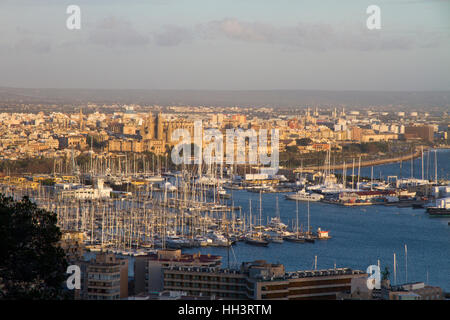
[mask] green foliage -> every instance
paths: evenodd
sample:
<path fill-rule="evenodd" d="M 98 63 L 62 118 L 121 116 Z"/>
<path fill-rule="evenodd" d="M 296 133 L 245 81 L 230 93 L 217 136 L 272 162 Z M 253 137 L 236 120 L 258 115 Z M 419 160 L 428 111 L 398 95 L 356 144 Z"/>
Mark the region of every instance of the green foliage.
<path fill-rule="evenodd" d="M 300 138 L 302 139 L 297 139 L 296 142 L 298 146 L 307 146 L 311 144 L 312 142 L 313 141 L 309 138 Z"/>
<path fill-rule="evenodd" d="M 386 266 L 384 270 L 384 271 L 381 272 L 382 276 L 382 280 L 388 280 L 390 275 L 390 272 L 388 267 Z"/>
<path fill-rule="evenodd" d="M 280 164 L 289 168 L 299 167 L 301 165 L 305 167 L 308 166 L 313 166 L 322 165 L 324 161 L 325 157 L 325 152 L 322 151 L 318 152 L 314 152 L 306 154 L 300 154 L 296 146 L 296 152 L 289 152 L 287 147 L 285 152 L 280 153 Z"/>
<path fill-rule="evenodd" d="M 54 160 L 48 158 L 41 157 L 37 158 L 31 158 L 15 160 L 4 160 L 0 162 L 0 172 L 5 172 L 9 171 L 11 173 L 51 173 L 53 169 L 54 165 Z"/>
<path fill-rule="evenodd" d="M 47 186 L 53 186 L 55 185 L 55 181 L 52 179 L 44 179 L 41 183 L 42 185 Z"/>
<path fill-rule="evenodd" d="M 291 153 L 297 153 L 298 151 L 298 150 L 297 146 L 287 146 L 286 148 L 286 152 Z"/>
<path fill-rule="evenodd" d="M 77 165 L 81 167 L 85 166 L 90 163 L 91 159 L 91 158 L 90 154 L 86 153 L 82 153 L 74 159 Z"/>
<path fill-rule="evenodd" d="M 367 143 L 355 144 L 351 144 L 343 146 L 343 150 L 344 152 L 357 153 L 376 153 L 381 152 L 385 153 L 389 151 L 389 147 L 387 142 L 369 142 Z"/>
<path fill-rule="evenodd" d="M 58 299 L 63 297 L 62 286 L 66 276 L 67 263 L 64 251 L 57 245 L 62 235 L 57 225 L 57 214 L 39 208 L 26 197 L 19 201 L 15 201 L 11 198 L 0 194 L 0 299 Z"/>
<path fill-rule="evenodd" d="M 93 149 L 97 151 L 98 151 L 107 146 L 107 141 L 100 141 L 98 137 L 91 135 L 87 135 L 86 140 L 86 142 L 90 148 L 91 144 L 92 144 Z"/>

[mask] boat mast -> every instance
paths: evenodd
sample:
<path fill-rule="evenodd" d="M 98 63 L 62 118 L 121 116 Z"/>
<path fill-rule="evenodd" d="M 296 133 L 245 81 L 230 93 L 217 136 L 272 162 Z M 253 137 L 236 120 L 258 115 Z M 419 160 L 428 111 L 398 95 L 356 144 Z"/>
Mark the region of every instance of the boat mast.
<path fill-rule="evenodd" d="M 298 201 L 296 198 L 296 234 L 297 238 L 299 237 L 298 230 Z"/>
<path fill-rule="evenodd" d="M 406 284 L 408 280 L 408 276 L 407 261 L 407 246 L 405 243 L 405 275 L 406 281 L 405 280 Z"/>
<path fill-rule="evenodd" d="M 276 198 L 276 216 L 279 220 L 280 218 L 279 212 L 278 201 L 278 195 Z"/>
<path fill-rule="evenodd" d="M 309 203 L 309 199 L 307 203 L 308 205 L 308 236 L 310 233 L 310 210 L 309 210 L 310 208 Z"/>
<path fill-rule="evenodd" d="M 249 218 L 250 234 L 252 231 L 252 206 L 251 197 L 249 200 Z"/>
<path fill-rule="evenodd" d="M 436 185 L 438 183 L 437 174 L 437 155 L 436 151 L 437 151 L 436 149 L 434 150 L 435 154 L 435 181 Z"/>
<path fill-rule="evenodd" d="M 393 255 L 394 259 L 394 282 L 395 286 L 397 284 L 396 275 L 396 256 L 395 251 Z"/>
<path fill-rule="evenodd" d="M 359 187 L 360 173 L 361 157 L 360 155 L 358 165 L 358 172 L 357 187 L 357 191 L 359 191 Z"/>
<path fill-rule="evenodd" d="M 262 221 L 262 190 L 260 190 L 259 198 L 260 202 L 259 215 L 260 215 L 259 220 L 259 228 L 260 228 L 259 230 L 261 231 Z M 259 232 L 258 231 L 258 235 L 261 240 L 261 232 Z"/>
<path fill-rule="evenodd" d="M 422 173 L 422 180 L 424 180 L 424 160 L 423 145 L 421 148 L 421 153 L 422 157 L 421 157 Z"/>
<path fill-rule="evenodd" d="M 354 189 L 354 172 L 355 160 L 353 157 L 352 172 L 352 192 Z"/>
<path fill-rule="evenodd" d="M 259 226 L 263 225 L 262 224 L 262 190 L 260 190 L 259 199 L 260 204 L 259 209 Z"/>
<path fill-rule="evenodd" d="M 371 192 L 373 189 L 373 165 L 371 168 Z"/>

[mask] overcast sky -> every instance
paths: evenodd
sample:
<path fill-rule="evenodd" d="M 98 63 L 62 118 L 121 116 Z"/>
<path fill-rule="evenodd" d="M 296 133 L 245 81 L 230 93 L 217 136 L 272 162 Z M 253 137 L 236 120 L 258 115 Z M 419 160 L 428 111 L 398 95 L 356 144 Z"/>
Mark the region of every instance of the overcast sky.
<path fill-rule="evenodd" d="M 450 90 L 450 0 L 237 0 L 0 0 L 0 86 L 18 87 L 155 89 L 219 89 L 229 90 L 278 89 L 367 90 Z M 81 6 L 81 30 L 71 31 L 66 28 L 66 8 L 70 3 Z M 366 9 L 371 3 L 381 7 L 381 30 L 366 30 Z"/>

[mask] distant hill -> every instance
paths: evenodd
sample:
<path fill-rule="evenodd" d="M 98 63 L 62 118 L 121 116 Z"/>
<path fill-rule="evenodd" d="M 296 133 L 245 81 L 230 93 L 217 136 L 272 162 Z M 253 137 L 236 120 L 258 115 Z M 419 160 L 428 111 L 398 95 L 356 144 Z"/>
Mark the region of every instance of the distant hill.
<path fill-rule="evenodd" d="M 217 106 L 259 106 L 282 107 L 305 106 L 337 106 L 341 105 L 350 106 L 387 106 L 391 105 L 409 107 L 450 107 L 450 91 L 420 92 L 333 91 L 305 90 L 277 90 L 241 91 L 185 90 L 119 90 L 75 89 L 46 89 L 12 88 L 0 87 L 0 103 L 28 103 L 61 104 L 104 103 L 159 105 L 194 105 Z"/>

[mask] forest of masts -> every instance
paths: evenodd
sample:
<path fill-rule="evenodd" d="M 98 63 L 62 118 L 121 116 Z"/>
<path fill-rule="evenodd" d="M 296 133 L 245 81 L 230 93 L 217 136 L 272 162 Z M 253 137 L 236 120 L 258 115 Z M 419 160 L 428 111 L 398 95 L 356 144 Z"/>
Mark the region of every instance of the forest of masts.
<path fill-rule="evenodd" d="M 261 217 L 253 216 L 242 212 L 240 207 L 234 207 L 233 199 L 225 201 L 218 192 L 221 183 L 205 185 L 194 180 L 202 170 L 197 166 L 190 169 L 197 172 L 197 176 L 183 167 L 183 174 L 177 177 L 177 191 L 170 191 L 166 188 L 156 188 L 151 183 L 135 187 L 132 196 L 123 198 L 77 199 L 64 197 L 52 187 L 41 185 L 36 189 L 4 185 L 0 185 L 0 192 L 17 200 L 26 195 L 40 207 L 57 214 L 58 226 L 64 231 L 76 231 L 86 233 L 87 243 L 105 248 L 124 249 L 167 247 L 174 243 L 169 240 L 177 239 L 177 246 L 193 247 L 199 245 L 199 239 L 208 235 L 220 236 L 228 241 L 213 242 L 209 245 L 229 245 L 229 238 L 237 238 L 251 231 L 257 224 L 261 225 Z M 161 157 L 152 157 L 152 164 L 143 157 L 136 159 L 126 157 L 104 158 L 92 156 L 89 164 L 81 168 L 73 162 L 73 172 L 77 172 L 82 180 L 93 181 L 96 177 L 107 178 L 106 176 L 130 178 L 134 175 L 158 176 L 161 171 Z M 218 168 L 208 167 L 208 174 L 217 175 Z M 55 176 L 61 173 L 55 160 Z"/>

